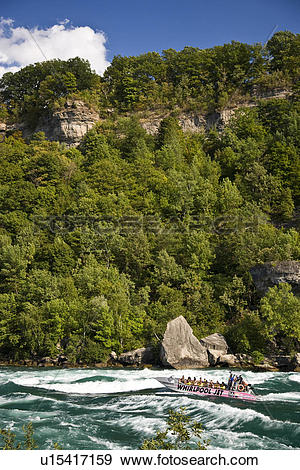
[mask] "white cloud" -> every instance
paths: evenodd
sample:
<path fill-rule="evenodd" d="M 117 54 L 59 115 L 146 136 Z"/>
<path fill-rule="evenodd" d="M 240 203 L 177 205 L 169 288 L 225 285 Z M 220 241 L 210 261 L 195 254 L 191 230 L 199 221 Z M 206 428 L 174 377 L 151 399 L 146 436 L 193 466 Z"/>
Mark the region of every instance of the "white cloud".
<path fill-rule="evenodd" d="M 106 39 L 103 32 L 97 32 L 88 26 L 82 27 L 75 27 L 69 26 L 69 19 L 46 29 L 42 29 L 36 28 L 29 30 L 24 27 L 13 27 L 13 20 L 9 19 L 0 18 L 0 77 L 6 72 L 14 72 L 27 65 L 46 60 L 55 59 L 59 59 L 66 60 L 70 58 L 79 57 L 89 60 L 92 68 L 99 74 L 103 74 L 109 63 L 106 59 L 106 49 L 105 45 Z"/>

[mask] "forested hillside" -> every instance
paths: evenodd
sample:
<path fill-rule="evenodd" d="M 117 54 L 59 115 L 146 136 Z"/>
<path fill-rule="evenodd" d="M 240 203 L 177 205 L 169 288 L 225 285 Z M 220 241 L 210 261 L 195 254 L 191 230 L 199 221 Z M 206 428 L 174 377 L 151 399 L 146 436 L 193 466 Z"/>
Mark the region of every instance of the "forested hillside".
<path fill-rule="evenodd" d="M 111 350 L 119 352 L 159 342 L 168 321 L 180 315 L 185 317 L 198 337 L 218 331 L 225 335 L 233 351 L 245 352 L 277 350 L 290 351 L 300 350 L 300 300 L 286 283 L 272 288 L 261 299 L 256 291 L 248 269 L 259 263 L 300 259 L 299 234 L 293 218 L 299 205 L 300 175 L 299 150 L 300 146 L 299 61 L 300 35 L 279 31 L 265 46 L 233 43 L 207 50 L 188 47 L 179 52 L 172 50 L 133 57 L 116 57 L 102 78 L 92 72 L 88 63 L 77 58 L 65 62 L 57 60 L 29 66 L 14 74 L 6 74 L 0 81 L 1 119 L 10 122 L 26 120 L 34 125 L 46 109 L 62 106 L 67 97 L 79 97 L 97 109 L 105 119 L 87 134 L 78 148 L 70 150 L 58 142 L 49 142 L 39 133 L 26 140 L 17 131 L 0 143 L 0 357 L 12 360 L 66 354 L 71 362 L 106 360 Z M 212 130 L 203 135 L 183 133 L 174 115 L 163 120 L 156 136 L 147 135 L 134 113 L 154 109 L 197 109 L 207 112 L 245 100 L 257 90 L 269 90 L 287 87 L 291 93 L 288 99 L 262 101 L 255 107 L 240 109 L 222 133 Z"/>

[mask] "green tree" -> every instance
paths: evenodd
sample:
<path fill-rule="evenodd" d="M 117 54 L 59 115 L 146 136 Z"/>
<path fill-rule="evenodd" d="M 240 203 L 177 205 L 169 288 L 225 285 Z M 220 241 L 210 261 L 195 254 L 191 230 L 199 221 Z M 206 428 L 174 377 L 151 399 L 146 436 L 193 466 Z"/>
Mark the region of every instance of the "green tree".
<path fill-rule="evenodd" d="M 192 420 L 186 413 L 184 408 L 180 408 L 179 412 L 171 409 L 168 411 L 167 426 L 165 431 L 157 430 L 154 438 L 144 440 L 140 448 L 142 450 L 190 450 L 194 448 L 201 450 L 206 450 L 209 443 L 209 441 L 202 438 L 203 429 L 201 423 Z M 196 443 L 191 443 L 191 438 L 196 439 Z"/>
<path fill-rule="evenodd" d="M 294 350 L 296 345 L 300 340 L 300 299 L 293 294 L 291 286 L 286 283 L 282 283 L 277 286 L 270 288 L 266 295 L 261 299 L 260 306 L 261 314 L 266 323 L 268 337 L 273 340 L 274 339 L 278 341 L 289 351 Z"/>
<path fill-rule="evenodd" d="M 28 424 L 23 426 L 22 428 L 24 435 L 24 441 L 16 442 L 16 434 L 9 429 L 0 429 L 0 434 L 4 442 L 3 441 L 4 447 L 3 445 L 2 450 L 33 450 L 38 448 L 37 444 L 33 436 L 34 432 L 32 423 L 30 421 Z M 61 449 L 58 443 L 54 443 L 54 449 L 57 450 Z"/>

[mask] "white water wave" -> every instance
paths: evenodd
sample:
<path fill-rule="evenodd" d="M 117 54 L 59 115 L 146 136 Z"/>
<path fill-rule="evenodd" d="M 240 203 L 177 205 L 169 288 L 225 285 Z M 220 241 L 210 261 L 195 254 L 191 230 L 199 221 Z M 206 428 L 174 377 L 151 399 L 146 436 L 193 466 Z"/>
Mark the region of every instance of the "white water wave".
<path fill-rule="evenodd" d="M 88 435 L 88 437 L 92 442 L 96 443 L 98 448 L 100 449 L 117 450 L 123 450 L 130 449 L 129 447 L 121 445 L 118 445 L 111 441 L 103 439 Z"/>
<path fill-rule="evenodd" d="M 153 415 L 166 418 L 168 409 L 173 408 L 185 407 L 189 412 L 193 419 L 203 423 L 208 430 L 221 429 L 225 426 L 228 431 L 247 423 L 254 422 L 260 423 L 265 428 L 282 428 L 287 426 L 293 428 L 294 432 L 300 432 L 300 428 L 299 424 L 287 420 L 283 421 L 277 420 L 270 416 L 249 408 L 239 408 L 228 404 L 196 399 L 185 395 L 164 396 L 161 400 L 154 399 L 153 395 L 148 395 L 137 395 L 127 396 L 125 402 L 117 402 L 101 404 L 89 407 L 100 412 L 112 412 L 117 413 L 121 416 L 125 413 L 132 416 L 137 409 L 140 413 L 149 412 Z"/>
<path fill-rule="evenodd" d="M 289 376 L 289 380 L 300 383 L 300 374 L 294 374 Z"/>
<path fill-rule="evenodd" d="M 274 401 L 291 402 L 300 401 L 300 393 L 296 392 L 287 392 L 283 393 L 270 393 L 266 395 L 259 396 L 259 401 Z"/>
<path fill-rule="evenodd" d="M 136 390 L 142 390 L 144 387 L 137 383 L 145 381 L 144 388 L 149 386 L 148 378 L 153 380 L 157 376 L 167 377 L 172 375 L 179 378 L 182 375 L 200 378 L 199 377 L 227 382 L 230 371 L 222 369 L 216 370 L 211 369 L 205 370 L 173 370 L 167 369 L 163 370 L 147 369 L 136 370 L 128 369 L 39 369 L 17 370 L 11 370 L 5 371 L 0 374 L 0 384 L 12 381 L 18 385 L 33 387 L 45 387 L 49 388 L 49 384 L 53 385 L 62 384 L 73 384 L 81 380 L 85 380 L 89 387 L 93 389 L 94 385 L 88 383 L 94 381 L 98 383 L 97 378 L 100 383 L 102 378 L 104 383 L 111 378 L 111 388 L 115 388 L 112 385 L 117 382 L 129 382 L 136 381 L 137 386 Z M 257 373 L 249 371 L 236 371 L 237 374 L 241 373 L 247 382 L 255 385 L 264 383 L 275 378 L 285 379 L 284 374 L 288 380 L 288 373 L 275 373 L 271 372 Z M 290 380 L 299 381 L 299 377 L 296 375 L 289 377 Z M 124 391 L 134 391 L 135 389 L 124 388 Z M 113 393 L 109 391 L 98 393 Z M 153 385 L 149 388 L 158 388 Z M 98 392 L 89 392 L 93 394 Z"/>
<path fill-rule="evenodd" d="M 79 383 L 50 383 L 38 384 L 49 390 L 62 392 L 72 394 L 81 394 L 85 395 L 92 394 L 112 394 L 128 392 L 141 391 L 147 389 L 152 389 L 161 388 L 161 384 L 155 380 L 151 379 L 147 379 L 142 381 L 138 380 L 132 380 L 122 381 L 116 380 L 112 382 L 98 381 L 94 381 Z"/>
<path fill-rule="evenodd" d="M 251 432 L 238 432 L 231 431 L 227 429 L 219 429 L 216 431 L 212 431 L 208 432 L 205 438 L 209 438 L 211 442 L 209 449 L 213 450 L 217 450 L 226 448 L 231 449 L 244 449 L 246 450 L 250 448 L 265 450 L 268 449 L 274 449 L 274 439 L 270 438 L 266 436 L 260 436 Z M 284 444 L 276 442 L 276 447 L 282 449 L 291 449 L 292 447 Z"/>

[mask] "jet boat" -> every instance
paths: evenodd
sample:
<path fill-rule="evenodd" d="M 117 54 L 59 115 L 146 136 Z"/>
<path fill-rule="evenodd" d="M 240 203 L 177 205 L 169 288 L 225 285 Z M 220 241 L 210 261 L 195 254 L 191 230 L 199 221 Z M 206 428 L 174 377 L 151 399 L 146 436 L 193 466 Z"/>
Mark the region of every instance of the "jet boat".
<path fill-rule="evenodd" d="M 209 398 L 217 397 L 237 399 L 248 401 L 255 401 L 258 399 L 251 389 L 251 387 L 246 389 L 242 386 L 236 388 L 238 389 L 217 388 L 213 388 L 206 386 L 202 386 L 189 383 L 184 383 L 179 379 L 172 376 L 168 378 L 162 377 L 156 377 L 156 380 L 169 389 L 176 392 L 203 397 L 211 397 Z"/>

